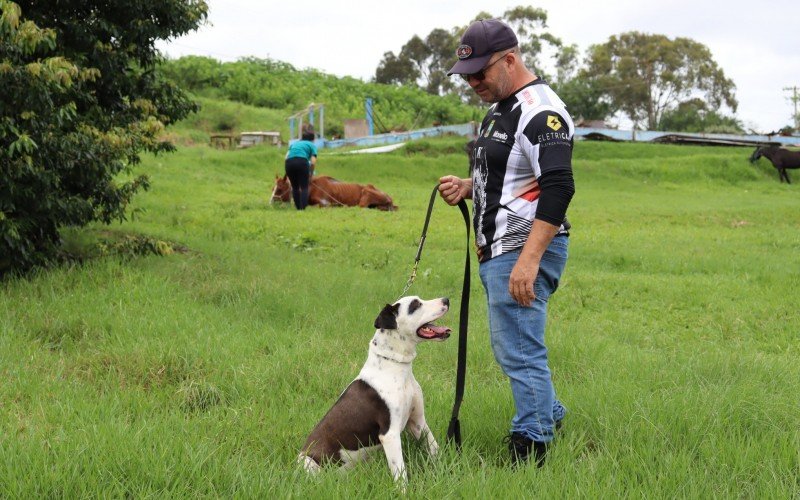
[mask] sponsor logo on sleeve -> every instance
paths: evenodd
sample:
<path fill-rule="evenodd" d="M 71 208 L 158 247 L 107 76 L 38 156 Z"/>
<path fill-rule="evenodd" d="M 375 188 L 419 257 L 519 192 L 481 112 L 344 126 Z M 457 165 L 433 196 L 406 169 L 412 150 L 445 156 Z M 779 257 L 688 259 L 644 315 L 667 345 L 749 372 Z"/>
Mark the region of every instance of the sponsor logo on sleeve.
<path fill-rule="evenodd" d="M 569 134 L 565 132 L 551 132 L 541 133 L 537 135 L 537 141 L 541 147 L 545 147 L 558 144 L 565 145 L 569 145 L 570 141 Z"/>
<path fill-rule="evenodd" d="M 562 127 L 562 125 L 558 117 L 559 116 L 552 115 L 548 115 L 547 120 L 547 126 L 553 130 L 556 131 L 560 130 Z"/>
<path fill-rule="evenodd" d="M 557 115 L 548 115 L 546 119 L 546 128 L 542 129 L 537 135 L 537 143 L 543 148 L 559 145 L 566 146 L 571 146 L 569 132 L 563 125 Z"/>

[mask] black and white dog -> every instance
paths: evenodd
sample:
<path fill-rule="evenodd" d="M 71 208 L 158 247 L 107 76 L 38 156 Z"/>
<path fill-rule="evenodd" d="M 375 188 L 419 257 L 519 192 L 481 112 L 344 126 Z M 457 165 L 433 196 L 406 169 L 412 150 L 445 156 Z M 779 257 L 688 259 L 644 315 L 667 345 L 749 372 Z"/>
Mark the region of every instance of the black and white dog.
<path fill-rule="evenodd" d="M 412 362 L 416 355 L 416 345 L 423 340 L 443 340 L 449 337 L 451 329 L 432 324 L 449 310 L 449 298 L 442 298 L 424 301 L 417 296 L 403 297 L 392 305 L 386 305 L 375 320 L 376 333 L 370 343 L 367 361 L 357 377 L 345 390 L 334 405 L 312 431 L 301 451 L 299 462 L 310 472 L 317 472 L 321 466 L 330 462 L 347 468 L 367 456 L 370 452 L 382 446 L 395 481 L 405 485 L 407 478 L 401 447 L 401 432 L 406 428 L 416 440 L 425 435 L 428 452 L 432 455 L 437 454 L 438 446 L 425 420 L 422 391 L 412 372 Z"/>

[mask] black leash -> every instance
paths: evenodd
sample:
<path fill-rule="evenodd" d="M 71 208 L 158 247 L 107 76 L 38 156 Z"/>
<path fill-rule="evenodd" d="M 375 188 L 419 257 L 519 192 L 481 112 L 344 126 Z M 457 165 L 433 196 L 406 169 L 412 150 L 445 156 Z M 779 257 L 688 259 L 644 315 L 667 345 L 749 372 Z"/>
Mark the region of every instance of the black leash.
<path fill-rule="evenodd" d="M 457 203 L 465 222 L 466 230 L 466 248 L 464 274 L 461 297 L 459 325 L 458 359 L 457 366 L 455 400 L 450 421 L 447 432 L 447 441 L 454 440 L 457 450 L 461 451 L 461 439 L 460 422 L 458 418 L 460 408 L 463 398 L 465 382 L 468 323 L 470 280 L 470 222 L 469 211 L 466 203 L 463 199 Z M 401 295 L 404 295 L 414 281 L 424 245 L 431 216 L 438 189 L 438 184 L 434 188 L 431 195 L 417 253 L 411 275 Z"/>

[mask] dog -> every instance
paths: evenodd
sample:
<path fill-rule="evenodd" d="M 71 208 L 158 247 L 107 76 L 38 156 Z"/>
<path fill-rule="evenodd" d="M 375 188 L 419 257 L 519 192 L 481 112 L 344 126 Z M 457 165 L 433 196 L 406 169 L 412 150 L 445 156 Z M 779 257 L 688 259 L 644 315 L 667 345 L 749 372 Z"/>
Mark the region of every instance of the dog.
<path fill-rule="evenodd" d="M 394 480 L 405 487 L 407 476 L 401 446 L 401 433 L 405 428 L 418 441 L 424 434 L 429 455 L 436 456 L 438 445 L 425 420 L 422 389 L 412 373 L 412 362 L 416 355 L 416 344 L 428 340 L 443 341 L 449 337 L 452 329 L 432 324 L 449 310 L 449 298 L 442 298 L 424 301 L 414 295 L 385 306 L 374 322 L 375 333 L 370 343 L 367 360 L 356 379 L 346 388 L 337 401 L 312 431 L 302 448 L 298 461 L 309 473 L 317 473 L 325 464 L 335 464 L 347 469 L 382 446 Z"/>

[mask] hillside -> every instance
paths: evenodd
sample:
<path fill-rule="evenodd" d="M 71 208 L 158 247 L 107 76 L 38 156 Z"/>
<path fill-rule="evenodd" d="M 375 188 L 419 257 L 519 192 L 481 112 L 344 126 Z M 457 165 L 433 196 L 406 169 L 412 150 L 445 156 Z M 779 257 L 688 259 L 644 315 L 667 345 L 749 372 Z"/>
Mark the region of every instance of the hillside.
<path fill-rule="evenodd" d="M 372 98 L 377 132 L 428 127 L 435 123 L 442 124 L 464 123 L 481 118 L 484 112 L 479 108 L 462 103 L 456 96 L 439 97 L 428 94 L 420 89 L 364 82 L 351 77 L 341 78 L 311 69 L 299 70 L 286 63 L 251 58 L 233 62 L 223 63 L 207 57 L 189 56 L 166 61 L 162 67 L 165 74 L 177 84 L 193 93 L 203 107 L 201 114 L 174 128 L 185 137 L 193 135 L 192 130 L 199 130 L 204 134 L 224 132 L 239 132 L 248 129 L 280 131 L 285 140 L 289 132 L 288 117 L 308 107 L 310 103 L 325 104 L 325 136 L 343 135 L 343 119 L 364 119 L 366 97 Z"/>

